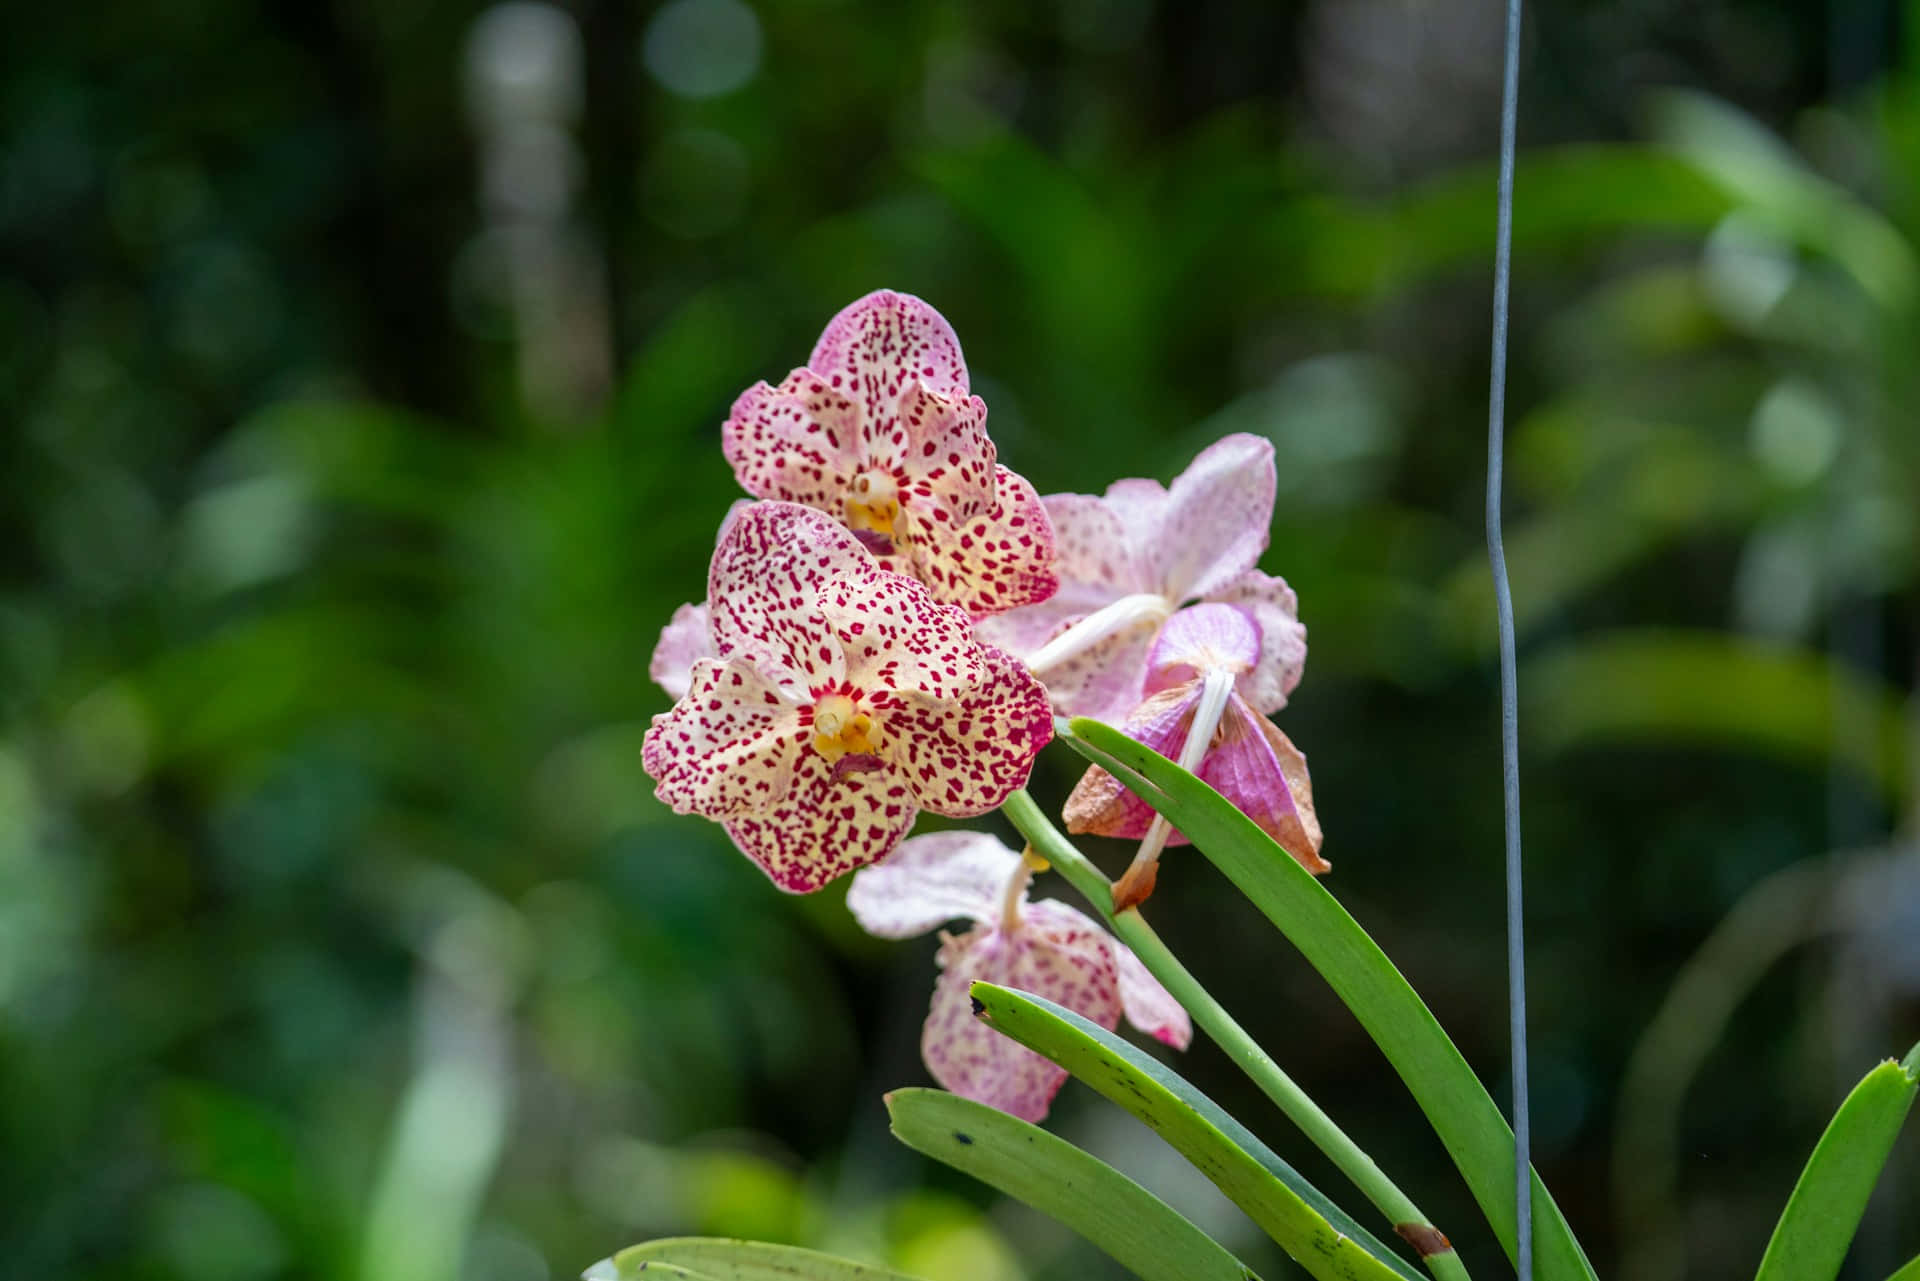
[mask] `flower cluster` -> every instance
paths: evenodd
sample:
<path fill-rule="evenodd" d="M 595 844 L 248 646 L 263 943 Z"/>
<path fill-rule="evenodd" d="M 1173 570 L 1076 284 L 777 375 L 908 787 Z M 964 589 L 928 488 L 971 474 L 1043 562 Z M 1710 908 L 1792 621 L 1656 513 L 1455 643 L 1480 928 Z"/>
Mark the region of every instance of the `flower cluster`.
<path fill-rule="evenodd" d="M 999 463 L 952 327 L 922 300 L 882 290 L 857 301 L 831 320 L 804 367 L 741 394 L 723 428 L 724 453 L 751 501 L 737 504 L 721 527 L 703 602 L 680 607 L 662 633 L 649 671 L 677 702 L 648 729 L 642 759 L 662 801 L 716 821 L 780 889 L 802 894 L 853 871 L 849 908 L 870 933 L 901 938 L 966 918 L 973 928 L 944 940 L 922 1050 L 931 1072 L 950 1089 L 1033 1120 L 1043 1116 L 1065 1073 L 973 1020 L 966 988 L 980 978 L 1039 993 L 1111 1029 L 1123 1016 L 1167 1044 L 1184 1047 L 1191 1035 L 1185 1011 L 1092 919 L 1055 901 L 1027 902 L 1031 863 L 987 837 L 953 831 L 906 840 L 919 811 L 960 818 L 993 810 L 1023 785 L 1060 712 L 1104 718 L 1197 771 L 1313 870 L 1324 870 L 1304 758 L 1269 721 L 1298 681 L 1306 649 L 1291 590 L 1254 568 L 1267 540 L 1275 489 L 1272 447 L 1260 438 L 1234 435 L 1205 451 L 1172 486 L 1123 480 L 1103 496 L 1038 496 L 1028 482 Z M 1146 897 L 1161 844 L 1181 838 L 1103 770 L 1083 777 L 1065 811 L 1070 830 L 1142 838 L 1141 853 L 1115 893 L 1120 907 Z"/>

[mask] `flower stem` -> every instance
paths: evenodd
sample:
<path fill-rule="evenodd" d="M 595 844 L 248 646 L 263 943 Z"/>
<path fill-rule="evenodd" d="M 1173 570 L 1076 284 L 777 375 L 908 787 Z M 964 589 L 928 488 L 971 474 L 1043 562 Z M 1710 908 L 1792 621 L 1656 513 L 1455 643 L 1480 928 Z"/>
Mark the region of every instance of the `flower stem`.
<path fill-rule="evenodd" d="M 1422 1252 L 1422 1261 L 1438 1281 L 1468 1281 L 1468 1275 L 1456 1252 L 1448 1245 L 1426 1254 L 1427 1244 L 1446 1242 L 1423 1212 L 1335 1122 L 1269 1056 L 1178 960 L 1135 908 L 1113 912 L 1113 888 L 1103 873 L 1054 827 L 1025 789 L 1014 793 L 1002 808 L 1017 829 L 1093 906 L 1202 1029 L 1388 1219 L 1398 1235 Z"/>

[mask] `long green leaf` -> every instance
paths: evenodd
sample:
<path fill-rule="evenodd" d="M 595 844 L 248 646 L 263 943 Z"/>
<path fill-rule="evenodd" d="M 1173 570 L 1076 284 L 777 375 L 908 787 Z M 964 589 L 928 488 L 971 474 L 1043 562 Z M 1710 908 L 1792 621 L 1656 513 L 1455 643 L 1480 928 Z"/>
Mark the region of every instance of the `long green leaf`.
<path fill-rule="evenodd" d="M 647 1260 L 634 1263 L 628 1271 L 619 1271 L 611 1259 L 594 1265 L 583 1274 L 583 1281 L 611 1281 L 614 1277 L 623 1278 L 644 1274 L 648 1279 L 657 1277 L 664 1281 L 721 1281 L 712 1274 L 694 1271 L 679 1265 L 658 1260 Z"/>
<path fill-rule="evenodd" d="M 1920 1281 L 1920 1256 L 1916 1256 L 1890 1276 L 1886 1281 Z"/>
<path fill-rule="evenodd" d="M 1387 957 L 1330 893 L 1250 820 L 1201 781 L 1143 745 L 1098 722 L 1076 718 L 1065 740 L 1076 750 L 1107 769 L 1175 824 L 1305 956 L 1347 1005 L 1400 1074 L 1459 1169 L 1511 1260 L 1516 1252 L 1512 1133 L 1496 1105 L 1427 1007 Z M 1533 1179 L 1534 1268 L 1541 1281 L 1569 1281 L 1596 1276 L 1565 1220 L 1536 1174 Z"/>
<path fill-rule="evenodd" d="M 1848 1096 L 1819 1140 L 1790 1197 L 1761 1262 L 1755 1281 L 1827 1281 L 1836 1276 L 1896 1137 L 1920 1089 L 1915 1070 L 1920 1064 L 1920 1046 L 1916 1046 L 1904 1064 L 1887 1060 L 1871 1071 Z"/>
<path fill-rule="evenodd" d="M 1217 1105 L 1170 1070 L 1114 1034 L 1046 999 L 977 981 L 971 988 L 977 1014 L 993 1028 L 1047 1057 L 1152 1128 L 1220 1188 L 1298 1262 L 1320 1281 L 1424 1281 L 1422 1275 L 1322 1194 Z"/>
<path fill-rule="evenodd" d="M 645 1276 L 685 1276 L 697 1281 L 916 1281 L 912 1278 L 880 1267 L 854 1262 L 796 1247 L 730 1239 L 689 1237 L 662 1239 L 631 1246 L 584 1272 L 585 1281 L 628 1281 Z"/>
<path fill-rule="evenodd" d="M 985 1105 L 939 1090 L 913 1088 L 894 1091 L 886 1096 L 893 1133 L 911 1148 L 972 1176 L 1068 1226 L 1145 1281 L 1257 1281 L 1254 1273 L 1197 1227 L 1123 1173 L 1051 1133 Z"/>

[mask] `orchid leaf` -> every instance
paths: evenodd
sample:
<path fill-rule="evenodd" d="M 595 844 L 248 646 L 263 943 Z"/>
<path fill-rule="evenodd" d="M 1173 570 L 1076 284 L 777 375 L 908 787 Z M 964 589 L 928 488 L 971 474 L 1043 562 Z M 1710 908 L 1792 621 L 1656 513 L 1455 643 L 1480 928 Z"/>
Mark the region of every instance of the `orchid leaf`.
<path fill-rule="evenodd" d="M 937 1089 L 899 1089 L 885 1096 L 894 1134 L 911 1148 L 978 1179 L 1071 1228 L 1144 1281 L 1258 1281 L 1253 1272 L 1183 1216 L 1120 1171 L 1045 1130 L 986 1105 Z"/>
<path fill-rule="evenodd" d="M 1162 813 L 1204 853 L 1304 955 L 1352 1011 L 1401 1076 L 1454 1161 L 1511 1260 L 1516 1251 L 1512 1132 L 1491 1097 L 1430 1011 L 1379 947 L 1320 883 L 1259 828 L 1199 779 L 1108 726 L 1076 718 L 1065 740 L 1078 752 L 1110 771 Z M 1592 1281 L 1595 1275 L 1560 1211 L 1536 1174 L 1533 1179 L 1534 1267 L 1541 1281 Z"/>
<path fill-rule="evenodd" d="M 583 1281 L 611 1281 L 614 1277 L 622 1278 L 644 1274 L 649 1278 L 659 1277 L 663 1281 L 720 1281 L 713 1274 L 693 1271 L 680 1265 L 657 1260 L 643 1261 L 634 1264 L 630 1270 L 618 1270 L 610 1259 L 593 1266 L 583 1273 Z"/>
<path fill-rule="evenodd" d="M 1422 1275 L 1316 1189 L 1222 1109 L 1173 1072 L 1120 1037 L 1043 998 L 976 981 L 972 989 L 978 1015 L 992 1027 L 1056 1063 L 1149 1126 L 1210 1179 L 1298 1263 L 1320 1281 L 1423 1281 Z"/>
<path fill-rule="evenodd" d="M 1916 1256 L 1894 1272 L 1886 1281 L 1920 1281 L 1920 1256 Z"/>
<path fill-rule="evenodd" d="M 1790 1197 L 1761 1262 L 1755 1281 L 1829 1281 L 1838 1273 L 1871 1194 L 1920 1087 L 1915 1068 L 1920 1068 L 1920 1045 L 1902 1063 L 1886 1060 L 1866 1075 L 1845 1100 L 1819 1140 Z"/>
<path fill-rule="evenodd" d="M 696 1281 L 916 1281 L 904 1274 L 792 1246 L 729 1239 L 688 1237 L 663 1239 L 634 1245 L 594 1265 L 583 1274 L 584 1281 L 631 1281 L 642 1276 L 683 1277 Z"/>

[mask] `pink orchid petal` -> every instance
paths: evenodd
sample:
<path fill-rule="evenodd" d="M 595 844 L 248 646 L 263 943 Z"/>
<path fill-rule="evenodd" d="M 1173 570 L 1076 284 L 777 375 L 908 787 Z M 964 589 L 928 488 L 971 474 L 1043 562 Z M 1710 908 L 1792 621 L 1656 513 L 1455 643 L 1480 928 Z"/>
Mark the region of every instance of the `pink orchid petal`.
<path fill-rule="evenodd" d="M 728 660 L 700 659 L 692 668 L 689 691 L 670 711 L 656 715 L 643 740 L 643 766 L 656 783 L 659 797 L 679 813 L 695 813 L 719 820 L 754 811 L 782 801 L 789 793 L 806 734 L 800 727 L 799 709 L 788 691 L 766 677 L 748 656 L 736 656 Z"/>
<path fill-rule="evenodd" d="M 1058 581 L 1056 591 L 1042 601 L 979 621 L 980 638 L 1024 659 L 1071 625 L 1120 597 L 1148 590 L 1142 577 L 1133 571 L 1124 529 L 1100 498 L 1074 494 L 1055 494 L 1041 500 L 1053 534 L 1055 555 L 1053 569 Z"/>
<path fill-rule="evenodd" d="M 1163 595 L 1176 602 L 1210 595 L 1253 567 L 1268 544 L 1276 489 L 1273 446 L 1267 438 L 1241 433 L 1227 436 L 1201 452 L 1154 505 L 1139 482 L 1123 482 L 1107 492 Z"/>
<path fill-rule="evenodd" d="M 1236 681 L 1236 690 L 1259 714 L 1268 715 L 1284 707 L 1301 678 L 1307 654 L 1306 630 L 1297 617 L 1297 597 L 1283 580 L 1253 569 L 1217 591 L 1214 599 L 1248 608 L 1261 631 L 1261 651 L 1258 663 Z"/>
<path fill-rule="evenodd" d="M 1192 1030 L 1189 1014 L 1126 945 L 1113 939 L 1111 943 L 1118 979 L 1118 989 L 1126 1019 L 1133 1025 L 1157 1040 L 1176 1049 L 1185 1050 L 1191 1042 Z"/>
<path fill-rule="evenodd" d="M 896 849 L 912 826 L 917 813 L 904 782 L 887 771 L 838 771 L 818 752 L 804 751 L 797 756 L 786 798 L 747 817 L 732 818 L 724 825 L 738 847 L 761 867 L 778 888 L 791 893 L 811 893 L 847 872 L 881 861 Z"/>
<path fill-rule="evenodd" d="M 1063 814 L 1069 832 L 1133 839 L 1143 838 L 1155 814 L 1151 807 L 1102 767 L 1091 766 L 1067 799 Z M 1172 760 L 1179 757 L 1200 696 L 1201 685 L 1197 682 L 1156 693 L 1140 704 L 1122 723 L 1122 732 Z M 1185 843 L 1186 838 L 1176 830 L 1168 838 L 1169 845 Z"/>
<path fill-rule="evenodd" d="M 1323 837 L 1314 809 L 1306 759 L 1280 730 L 1236 696 L 1232 696 L 1221 724 L 1218 741 L 1202 763 L 1197 775 L 1258 824 L 1309 871 L 1320 874 L 1332 866 L 1318 856 Z"/>
<path fill-rule="evenodd" d="M 912 691 L 898 691 L 879 720 L 885 748 L 920 807 L 950 817 L 972 816 L 995 809 L 1025 783 L 1034 758 L 1053 735 L 1053 716 L 1045 688 L 1015 658 L 989 646 L 978 646 L 987 674 L 974 688 L 943 699 Z"/>
<path fill-rule="evenodd" d="M 866 452 L 861 409 L 851 398 L 828 387 L 822 377 L 807 369 L 797 369 L 777 389 L 761 381 L 737 398 L 722 432 L 723 451 L 743 489 L 757 497 L 801 503 L 837 515 L 853 479 L 865 464 Z"/>
<path fill-rule="evenodd" d="M 944 831 L 909 838 L 885 861 L 855 873 L 845 902 L 865 932 L 883 938 L 907 938 L 923 934 L 952 919 L 992 923 L 999 913 L 1001 897 L 1022 863 L 1021 855 L 987 834 L 968 831 Z"/>
<path fill-rule="evenodd" d="M 1218 667 L 1237 673 L 1249 672 L 1261 658 L 1262 634 L 1250 611 L 1235 605 L 1201 603 L 1175 612 L 1160 629 L 1148 657 L 1145 687 L 1148 694 L 1202 680 L 1208 670 Z"/>
<path fill-rule="evenodd" d="M 933 391 L 961 399 L 969 393 L 968 376 L 959 341 L 945 318 L 933 306 L 914 296 L 880 289 L 848 305 L 827 324 L 806 365 L 825 377 L 831 386 L 871 407 L 890 412 L 912 379 L 917 380 Z"/>
<path fill-rule="evenodd" d="M 993 503 L 976 515 L 919 527 L 908 549 L 914 575 L 926 583 L 938 598 L 958 605 L 977 619 L 1047 600 L 1058 589 L 1053 533 L 1047 512 L 1029 482 L 1003 466 L 994 467 Z"/>
<path fill-rule="evenodd" d="M 739 650 L 758 654 L 790 673 L 799 684 L 815 691 L 836 685 L 847 675 L 844 655 L 830 634 L 819 604 L 829 584 L 877 582 L 881 572 L 851 532 L 812 509 L 792 503 L 760 502 L 738 508 L 723 531 L 710 568 L 708 597 L 715 646 L 723 658 Z"/>
<path fill-rule="evenodd" d="M 1110 1030 L 1117 1025 L 1122 1010 L 1115 965 L 1106 933 L 1087 917 L 1062 904 L 1045 901 L 1027 906 L 1021 927 L 1011 937 L 986 924 L 944 943 L 938 959 L 942 969 L 923 1030 L 922 1054 L 932 1075 L 948 1090 L 1030 1121 L 1042 1120 L 1066 1076 L 1065 1071 L 981 1023 L 973 1014 L 969 986 L 978 979 L 1045 997 Z"/>
<path fill-rule="evenodd" d="M 693 665 L 698 659 L 718 657 L 711 635 L 709 610 L 705 602 L 681 605 L 661 633 L 650 662 L 649 675 L 669 696 L 677 700 L 685 696 L 691 687 Z"/>

